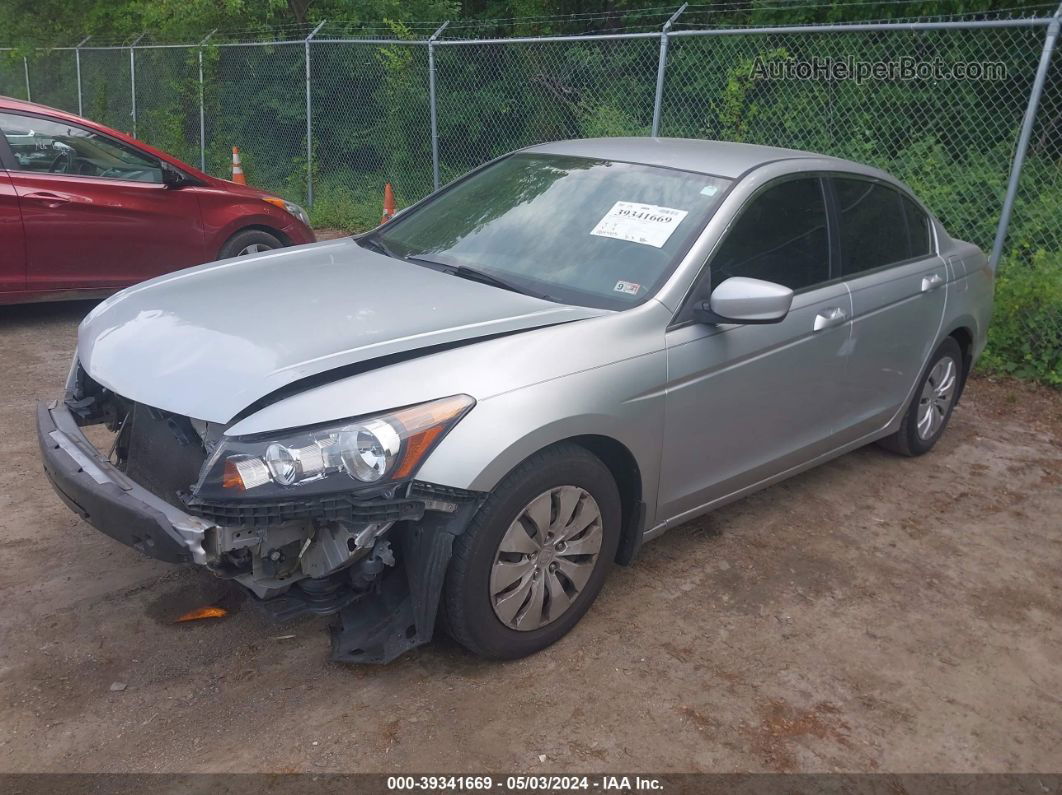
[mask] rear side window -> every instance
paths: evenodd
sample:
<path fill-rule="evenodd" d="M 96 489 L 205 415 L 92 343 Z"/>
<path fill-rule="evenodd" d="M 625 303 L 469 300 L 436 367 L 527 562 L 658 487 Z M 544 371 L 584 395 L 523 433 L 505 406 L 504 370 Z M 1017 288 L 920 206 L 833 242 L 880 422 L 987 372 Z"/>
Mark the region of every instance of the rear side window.
<path fill-rule="evenodd" d="M 712 289 L 727 278 L 738 276 L 757 278 L 781 284 L 796 291 L 829 280 L 829 246 L 827 230 L 827 217 L 821 182 L 818 178 L 801 178 L 783 182 L 768 189 L 750 202 L 727 235 L 711 262 Z"/>
<path fill-rule="evenodd" d="M 930 254 L 929 218 L 912 201 L 894 189 L 879 183 L 858 179 L 834 178 L 840 218 L 841 272 L 844 277 Z"/>
<path fill-rule="evenodd" d="M 909 198 L 901 195 L 901 202 L 904 207 L 911 247 L 910 257 L 928 256 L 932 252 L 928 216 Z"/>
<path fill-rule="evenodd" d="M 159 161 L 129 146 L 89 129 L 64 121 L 0 112 L 0 129 L 13 153 L 15 170 L 33 172 L 95 177 L 153 183 L 162 183 L 162 169 Z"/>

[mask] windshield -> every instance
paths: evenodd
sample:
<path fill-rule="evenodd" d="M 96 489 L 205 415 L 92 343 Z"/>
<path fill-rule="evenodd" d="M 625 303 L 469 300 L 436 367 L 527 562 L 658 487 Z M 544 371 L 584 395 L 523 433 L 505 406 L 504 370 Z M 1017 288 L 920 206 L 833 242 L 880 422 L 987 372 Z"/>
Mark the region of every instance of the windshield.
<path fill-rule="evenodd" d="M 730 180 L 667 168 L 556 155 L 516 154 L 485 168 L 377 231 L 368 239 L 393 256 L 425 260 L 455 269 L 473 269 L 522 291 L 564 303 L 615 309 L 627 308 L 651 296 L 665 280 L 716 207 Z"/>

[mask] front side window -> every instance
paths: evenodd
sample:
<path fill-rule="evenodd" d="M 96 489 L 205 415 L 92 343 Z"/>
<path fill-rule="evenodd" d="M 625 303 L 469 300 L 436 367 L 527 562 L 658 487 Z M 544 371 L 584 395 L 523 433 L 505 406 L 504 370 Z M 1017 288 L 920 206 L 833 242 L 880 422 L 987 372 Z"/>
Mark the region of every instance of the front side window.
<path fill-rule="evenodd" d="M 0 130 L 9 144 L 14 155 L 14 169 L 20 171 L 98 177 L 141 182 L 158 183 L 163 182 L 160 162 L 141 153 L 135 149 L 101 134 L 68 122 L 10 113 L 0 113 Z"/>
<path fill-rule="evenodd" d="M 829 280 L 829 246 L 826 209 L 821 180 L 817 178 L 797 178 L 775 185 L 753 199 L 743 210 L 713 257 L 710 265 L 712 288 L 731 277 L 750 277 L 778 283 L 796 291 Z"/>
<path fill-rule="evenodd" d="M 560 302 L 624 310 L 652 295 L 670 274 L 718 204 L 730 181 L 709 175 L 628 163 L 556 155 L 516 154 L 491 165 L 370 235 L 363 244 L 376 245 L 387 254 L 466 276 L 472 270 L 502 280 L 519 290 Z"/>
<path fill-rule="evenodd" d="M 834 178 L 834 183 L 840 217 L 841 263 L 843 276 L 849 276 L 929 254 L 931 250 L 928 217 L 915 203 L 894 189 L 881 183 L 852 178 Z"/>

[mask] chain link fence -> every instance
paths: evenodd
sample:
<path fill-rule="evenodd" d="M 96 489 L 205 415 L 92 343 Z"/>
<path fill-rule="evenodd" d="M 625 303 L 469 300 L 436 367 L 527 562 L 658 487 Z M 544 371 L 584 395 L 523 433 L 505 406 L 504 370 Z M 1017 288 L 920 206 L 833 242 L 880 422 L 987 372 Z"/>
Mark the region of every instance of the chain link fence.
<path fill-rule="evenodd" d="M 440 164 L 443 181 L 449 181 L 485 161 L 521 147 L 556 139 L 650 134 L 659 46 L 657 37 L 578 41 L 486 42 L 436 47 Z"/>
<path fill-rule="evenodd" d="M 30 78 L 30 88 L 34 101 L 74 113 L 78 112 L 77 78 L 76 73 L 77 66 L 75 53 L 68 51 L 55 50 L 36 54 L 28 63 Z"/>
<path fill-rule="evenodd" d="M 399 204 L 405 206 L 433 190 L 428 58 L 427 47 L 400 42 L 385 44 L 323 42 L 311 44 L 311 123 L 313 146 L 312 178 L 316 216 L 327 212 L 324 222 L 367 228 L 379 223 L 383 184 L 393 182 Z"/>
<path fill-rule="evenodd" d="M 138 48 L 135 52 L 136 133 L 139 138 L 191 164 L 200 165 L 199 105 L 200 101 L 199 66 L 200 53 L 197 49 L 170 47 Z"/>
<path fill-rule="evenodd" d="M 1059 15 L 1042 19 L 847 24 L 481 40 L 435 37 L 430 40 L 307 40 L 70 48 L 26 55 L 0 51 L 0 93 L 75 111 L 132 134 L 216 175 L 228 176 L 232 146 L 239 146 L 250 183 L 309 204 L 318 223 L 359 227 L 376 223 L 383 183 L 392 182 L 402 206 L 488 160 L 525 145 L 561 138 L 650 134 L 656 124 L 661 135 L 752 142 L 822 152 L 880 166 L 908 182 L 955 234 L 988 249 L 1001 240 L 999 222 L 1017 160 L 1021 177 L 1010 186 L 1014 210 L 1008 250 L 1029 257 L 1042 250 L 1061 256 L 1062 67 L 1043 52 L 1058 28 Z M 993 75 L 961 78 L 942 73 L 888 79 L 783 74 L 778 67 L 816 62 L 937 64 L 947 70 L 970 63 L 999 69 Z M 1027 151 L 1018 146 L 1038 70 L 1046 70 L 1039 112 L 1027 121 Z"/>
<path fill-rule="evenodd" d="M 1003 28 L 838 32 L 825 28 L 814 31 L 775 34 L 692 36 L 677 35 L 670 48 L 661 131 L 663 135 L 743 141 L 821 152 L 878 166 L 905 181 L 933 208 L 949 231 L 991 250 L 1016 145 L 1044 39 L 1043 28 Z M 855 80 L 756 78 L 787 61 L 814 62 L 856 63 L 987 64 L 1000 65 L 1000 79 Z M 1043 227 L 1035 232 L 1046 243 L 1051 230 Z"/>
<path fill-rule="evenodd" d="M 26 60 L 14 51 L 0 51 L 0 96 L 7 96 L 18 99 L 27 99 Z"/>
<path fill-rule="evenodd" d="M 135 55 L 130 49 L 85 49 L 79 52 L 81 69 L 81 94 L 83 115 L 97 122 L 128 133 L 133 133 L 133 96 L 131 55 Z"/>

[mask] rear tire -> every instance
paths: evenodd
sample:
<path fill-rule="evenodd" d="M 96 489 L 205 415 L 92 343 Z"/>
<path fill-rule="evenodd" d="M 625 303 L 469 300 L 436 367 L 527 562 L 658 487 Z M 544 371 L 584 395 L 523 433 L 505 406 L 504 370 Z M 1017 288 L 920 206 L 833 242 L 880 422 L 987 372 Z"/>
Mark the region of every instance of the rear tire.
<path fill-rule="evenodd" d="M 255 229 L 249 229 L 237 233 L 226 242 L 219 253 L 218 259 L 226 259 L 239 256 L 249 256 L 280 248 L 284 246 L 281 240 L 269 233 Z"/>
<path fill-rule="evenodd" d="M 493 659 L 514 659 L 532 654 L 554 643 L 574 627 L 596 598 L 612 565 L 620 539 L 621 504 L 617 486 L 606 466 L 587 450 L 575 444 L 560 444 L 533 455 L 507 476 L 488 497 L 464 533 L 456 539 L 443 593 L 444 627 L 455 640 L 477 655 Z"/>
<path fill-rule="evenodd" d="M 878 441 L 879 445 L 897 454 L 911 457 L 923 455 L 931 450 L 946 428 L 956 402 L 965 375 L 963 365 L 964 360 L 960 346 L 954 338 L 948 337 L 941 344 L 931 358 L 916 388 L 897 432 Z"/>

